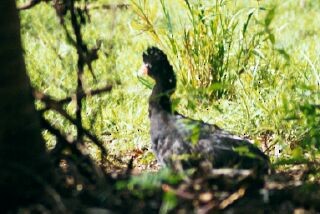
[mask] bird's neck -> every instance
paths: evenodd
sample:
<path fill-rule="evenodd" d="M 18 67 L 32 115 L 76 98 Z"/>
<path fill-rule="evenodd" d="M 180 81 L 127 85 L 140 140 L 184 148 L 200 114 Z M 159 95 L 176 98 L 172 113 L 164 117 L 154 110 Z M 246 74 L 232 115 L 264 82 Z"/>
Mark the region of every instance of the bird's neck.
<path fill-rule="evenodd" d="M 158 111 L 165 111 L 169 113 L 172 113 L 172 109 L 170 97 L 173 92 L 174 92 L 175 88 L 175 84 L 170 86 L 170 84 L 165 84 L 161 82 L 157 81 L 152 91 L 152 93 L 149 99 L 149 112 L 151 113 L 153 110 Z"/>

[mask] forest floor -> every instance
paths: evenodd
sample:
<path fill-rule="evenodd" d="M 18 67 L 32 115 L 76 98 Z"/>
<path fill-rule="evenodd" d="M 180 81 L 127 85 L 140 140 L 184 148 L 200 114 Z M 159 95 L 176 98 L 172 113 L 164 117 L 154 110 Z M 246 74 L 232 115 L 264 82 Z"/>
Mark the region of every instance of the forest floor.
<path fill-rule="evenodd" d="M 41 201 L 24 208 L 19 208 L 17 213 L 118 213 L 240 213 L 320 213 L 320 184 L 315 176 L 319 170 L 319 163 L 313 163 L 290 165 L 284 165 L 267 176 L 262 177 L 255 175 L 251 170 L 219 169 L 189 173 L 175 173 L 166 169 L 161 169 L 155 164 L 143 172 L 139 169 L 129 167 L 122 170 L 118 169 L 112 172 L 109 168 L 109 172 L 105 174 L 102 170 L 86 161 L 82 162 L 82 166 L 76 164 L 66 159 L 60 162 L 58 170 L 60 178 L 59 186 L 55 187 L 56 193 L 59 197 L 52 197 L 52 193 L 41 199 Z M 90 174 L 83 173 L 86 169 Z"/>
<path fill-rule="evenodd" d="M 314 174 L 319 171 L 319 166 L 312 164 L 301 164 L 299 165 L 290 165 L 284 166 L 267 176 L 262 177 L 258 177 L 249 170 L 221 169 L 216 169 L 204 172 L 188 177 L 184 177 L 179 181 L 162 181 L 159 186 L 151 191 L 143 187 L 136 187 L 117 192 L 118 197 L 123 199 L 119 211 L 126 213 L 128 206 L 133 213 L 139 213 L 143 210 L 144 213 L 204 213 L 217 213 L 221 212 L 234 213 L 320 213 L 320 185 L 319 181 L 314 179 Z M 124 201 L 129 202 L 125 210 L 121 210 Z M 136 193 L 133 191 L 145 191 L 140 196 Z"/>

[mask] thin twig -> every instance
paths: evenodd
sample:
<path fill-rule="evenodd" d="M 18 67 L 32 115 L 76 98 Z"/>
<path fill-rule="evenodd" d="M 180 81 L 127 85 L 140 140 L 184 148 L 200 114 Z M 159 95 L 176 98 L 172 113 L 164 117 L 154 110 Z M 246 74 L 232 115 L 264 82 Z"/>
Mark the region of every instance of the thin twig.
<path fill-rule="evenodd" d="M 110 10 L 117 9 L 124 10 L 129 8 L 131 6 L 128 4 L 124 4 L 124 3 L 122 4 L 104 4 L 100 5 L 99 3 L 99 5 L 95 4 L 88 4 L 87 7 L 89 9 L 101 9 Z"/>
<path fill-rule="evenodd" d="M 61 106 L 57 101 L 48 99 L 45 101 L 46 107 L 39 112 L 44 112 L 48 110 L 53 110 L 57 112 L 67 119 L 68 120 L 74 125 L 76 126 L 77 124 L 77 120 L 71 117 Z M 90 133 L 90 131 L 85 128 L 81 126 L 79 127 L 78 127 L 82 133 L 88 137 L 91 141 L 101 149 L 102 154 L 106 156 L 107 152 L 101 141 L 94 135 Z"/>
<path fill-rule="evenodd" d="M 66 104 L 70 102 L 75 99 L 72 96 L 68 97 L 65 98 L 60 100 L 56 100 L 50 96 L 49 96 L 38 91 L 35 91 L 34 89 L 33 94 L 34 96 L 37 100 L 45 102 L 45 103 L 48 102 L 54 101 L 56 104 L 61 105 Z M 108 85 L 104 87 L 83 93 L 78 95 L 82 98 L 81 99 L 85 98 L 89 96 L 99 95 L 106 92 L 110 92 L 112 89 L 112 85 Z"/>
<path fill-rule="evenodd" d="M 162 190 L 165 192 L 170 192 L 181 198 L 189 200 L 193 200 L 195 197 L 196 196 L 192 193 L 177 189 L 175 189 L 166 184 L 163 184 L 162 186 Z"/>
<path fill-rule="evenodd" d="M 226 198 L 219 204 L 219 208 L 221 209 L 225 209 L 226 208 L 230 205 L 242 198 L 245 194 L 246 193 L 246 189 L 245 188 L 241 188 L 239 189 L 230 195 Z"/>
<path fill-rule="evenodd" d="M 62 149 L 66 147 L 71 145 L 73 143 L 68 141 L 66 136 L 62 136 L 64 135 L 56 128 L 51 125 L 50 122 L 45 119 L 43 115 L 39 118 L 41 119 L 41 124 L 43 128 L 47 130 L 57 138 L 57 144 L 56 146 L 51 153 L 52 154 L 54 155 L 60 153 Z"/>
<path fill-rule="evenodd" d="M 92 168 L 95 172 L 95 175 L 99 178 L 98 182 L 103 183 L 104 183 L 104 174 L 102 170 L 96 166 L 96 164 L 85 154 L 84 153 L 81 148 L 81 145 L 74 143 L 76 142 L 71 142 L 67 141 L 65 136 L 56 128 L 51 125 L 50 122 L 45 119 L 42 114 L 41 120 L 42 124 L 44 127 L 46 129 L 52 134 L 56 136 L 58 139 L 58 143 L 57 145 L 51 153 L 54 157 L 58 156 L 55 154 L 60 154 L 63 149 L 67 147 L 71 149 L 73 154 L 75 154 L 79 156 L 85 157 L 87 162 Z M 79 170 L 87 174 L 89 173 L 91 174 L 93 173 L 88 172 L 88 168 L 80 164 L 79 165 L 77 164 Z"/>

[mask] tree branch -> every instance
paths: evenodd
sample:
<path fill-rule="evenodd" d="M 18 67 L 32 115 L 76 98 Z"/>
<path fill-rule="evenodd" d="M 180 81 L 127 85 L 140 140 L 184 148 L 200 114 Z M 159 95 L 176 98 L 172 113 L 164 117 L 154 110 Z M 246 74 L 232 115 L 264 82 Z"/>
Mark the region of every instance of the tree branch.
<path fill-rule="evenodd" d="M 53 101 L 58 105 L 62 105 L 71 102 L 74 98 L 71 96 L 60 100 L 56 100 L 50 96 L 38 91 L 34 90 L 33 89 L 33 94 L 36 99 L 43 102 L 53 102 Z M 112 85 L 108 85 L 102 88 L 98 89 L 97 89 L 79 94 L 79 97 L 82 99 L 88 97 L 86 96 L 90 96 L 99 95 L 103 93 L 109 92 L 111 91 L 113 86 Z"/>
<path fill-rule="evenodd" d="M 37 96 L 41 98 L 42 99 L 38 99 L 42 101 L 46 104 L 46 107 L 44 109 L 40 110 L 40 112 L 44 112 L 48 110 L 53 110 L 57 112 L 64 117 L 74 125 L 77 126 L 77 120 L 73 118 L 64 110 L 59 102 L 51 98 L 47 95 L 41 95 L 41 93 L 39 92 L 37 92 Z M 82 126 L 76 127 L 85 135 L 96 145 L 101 149 L 102 153 L 102 154 L 106 155 L 108 153 L 107 152 L 101 141 L 94 135 L 88 130 L 81 125 Z"/>

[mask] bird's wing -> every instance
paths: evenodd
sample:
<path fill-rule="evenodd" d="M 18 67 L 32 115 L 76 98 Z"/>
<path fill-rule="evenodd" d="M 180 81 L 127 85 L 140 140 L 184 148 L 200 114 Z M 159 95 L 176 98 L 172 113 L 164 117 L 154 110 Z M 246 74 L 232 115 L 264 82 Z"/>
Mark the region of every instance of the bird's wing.
<path fill-rule="evenodd" d="M 197 147 L 202 147 L 203 151 L 213 150 L 230 151 L 238 153 L 241 155 L 254 156 L 265 156 L 252 142 L 246 139 L 240 137 L 222 129 L 215 125 L 206 123 L 202 121 L 196 120 L 191 119 L 179 114 L 175 114 L 172 118 L 174 126 L 177 131 L 183 140 L 192 144 Z"/>

